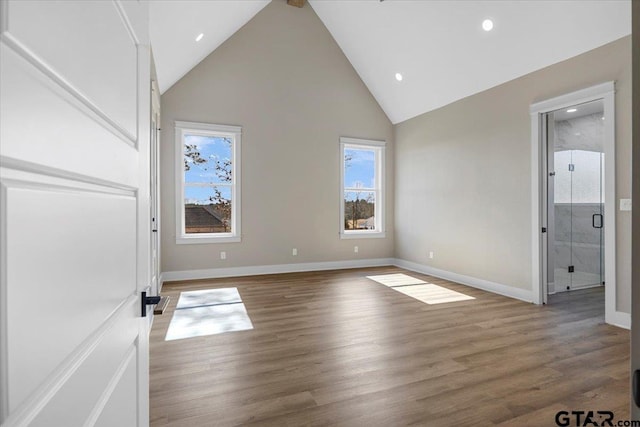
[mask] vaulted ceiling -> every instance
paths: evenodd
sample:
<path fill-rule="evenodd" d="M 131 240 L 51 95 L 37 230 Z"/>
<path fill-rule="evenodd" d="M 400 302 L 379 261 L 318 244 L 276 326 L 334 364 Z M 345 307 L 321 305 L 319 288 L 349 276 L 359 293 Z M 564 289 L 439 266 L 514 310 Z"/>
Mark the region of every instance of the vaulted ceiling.
<path fill-rule="evenodd" d="M 631 30 L 631 0 L 551 0 L 446 1 L 426 0 L 311 0 L 303 7 L 312 7 L 334 38 L 391 121 L 397 123 L 595 48 L 629 34 Z M 265 7 L 271 0 L 152 0 L 151 5 L 151 36 L 161 93 L 165 91 Z M 494 24 L 493 31 L 482 30 L 482 21 L 490 18 Z M 402 74 L 402 82 L 396 79 L 396 73 Z M 201 41 L 195 40 L 202 33 Z"/>

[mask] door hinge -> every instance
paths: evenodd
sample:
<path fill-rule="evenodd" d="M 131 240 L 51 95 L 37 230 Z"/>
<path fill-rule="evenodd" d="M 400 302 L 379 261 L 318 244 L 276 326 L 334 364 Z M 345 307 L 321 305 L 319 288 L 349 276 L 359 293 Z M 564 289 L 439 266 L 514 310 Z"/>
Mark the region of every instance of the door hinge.
<path fill-rule="evenodd" d="M 549 172 L 549 176 L 555 176 L 556 174 L 556 173 L 554 170 L 553 172 Z"/>
<path fill-rule="evenodd" d="M 546 233 L 547 232 L 547 228 L 546 227 L 542 227 L 542 233 Z"/>
<path fill-rule="evenodd" d="M 570 273 L 574 273 L 574 266 L 572 265 L 570 266 L 568 266 L 568 272 Z"/>
<path fill-rule="evenodd" d="M 568 170 L 570 171 L 574 171 L 575 169 L 575 165 L 573 164 L 569 164 L 568 166 Z"/>

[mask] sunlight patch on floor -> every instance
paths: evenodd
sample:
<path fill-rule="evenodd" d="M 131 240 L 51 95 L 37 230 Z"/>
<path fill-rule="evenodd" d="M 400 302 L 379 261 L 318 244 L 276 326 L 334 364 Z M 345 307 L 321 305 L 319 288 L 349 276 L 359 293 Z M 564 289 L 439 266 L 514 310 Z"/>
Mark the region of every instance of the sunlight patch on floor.
<path fill-rule="evenodd" d="M 367 278 L 389 287 L 401 293 L 423 302 L 431 305 L 437 304 L 470 300 L 474 300 L 475 298 L 456 291 L 454 291 L 438 285 L 428 283 L 420 279 L 412 277 L 402 273 L 392 274 L 372 276 L 367 276 Z"/>
<path fill-rule="evenodd" d="M 420 279 L 415 278 L 402 273 L 398 273 L 396 274 L 391 274 L 371 276 L 367 276 L 367 278 L 389 287 L 404 286 L 408 285 L 425 284 L 426 282 Z"/>
<path fill-rule="evenodd" d="M 227 332 L 247 330 L 252 330 L 253 326 L 236 287 L 205 290 L 182 292 L 169 326 L 165 339 L 167 341 L 218 334 Z"/>
<path fill-rule="evenodd" d="M 433 284 L 425 284 L 423 285 L 404 286 L 393 289 L 397 291 L 420 301 L 430 304 L 437 304 L 469 300 L 473 300 L 476 298 Z"/>
<path fill-rule="evenodd" d="M 176 308 L 176 309 L 180 309 L 212 305 L 236 303 L 242 302 L 242 300 L 237 289 L 238 288 L 220 288 L 218 289 L 211 289 L 185 292 L 181 292 Z"/>

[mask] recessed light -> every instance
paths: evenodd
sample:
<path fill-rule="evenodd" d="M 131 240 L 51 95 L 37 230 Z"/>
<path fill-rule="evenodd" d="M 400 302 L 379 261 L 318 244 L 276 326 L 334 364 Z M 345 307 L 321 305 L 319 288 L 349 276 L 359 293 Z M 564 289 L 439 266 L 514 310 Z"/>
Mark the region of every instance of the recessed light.
<path fill-rule="evenodd" d="M 203 38 L 204 34 L 202 33 L 201 33 L 196 37 L 195 41 L 198 42 Z"/>
<path fill-rule="evenodd" d="M 401 73 L 397 73 L 396 72 L 395 77 L 397 81 L 402 81 L 403 79 L 403 77 Z"/>
<path fill-rule="evenodd" d="M 494 26 L 494 24 L 492 20 L 490 19 L 485 19 L 482 23 L 482 28 L 487 32 L 492 30 Z"/>
<path fill-rule="evenodd" d="M 569 108 L 571 109 L 567 109 L 566 112 L 568 113 L 572 113 L 577 111 L 577 109 L 575 108 Z"/>

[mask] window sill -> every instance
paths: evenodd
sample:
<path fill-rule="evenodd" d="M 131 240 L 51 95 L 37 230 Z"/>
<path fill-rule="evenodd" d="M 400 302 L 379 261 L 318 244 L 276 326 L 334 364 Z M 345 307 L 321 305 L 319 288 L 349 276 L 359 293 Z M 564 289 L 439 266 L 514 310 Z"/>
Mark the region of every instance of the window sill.
<path fill-rule="evenodd" d="M 383 232 L 372 231 L 366 231 L 344 232 L 344 231 L 340 233 L 340 239 L 356 239 L 379 238 L 385 238 L 387 233 Z"/>
<path fill-rule="evenodd" d="M 176 238 L 176 244 L 205 244 L 228 243 L 234 243 L 241 242 L 241 237 L 227 234 L 220 236 L 214 236 L 207 234 L 208 235 L 192 236 L 181 236 Z"/>

